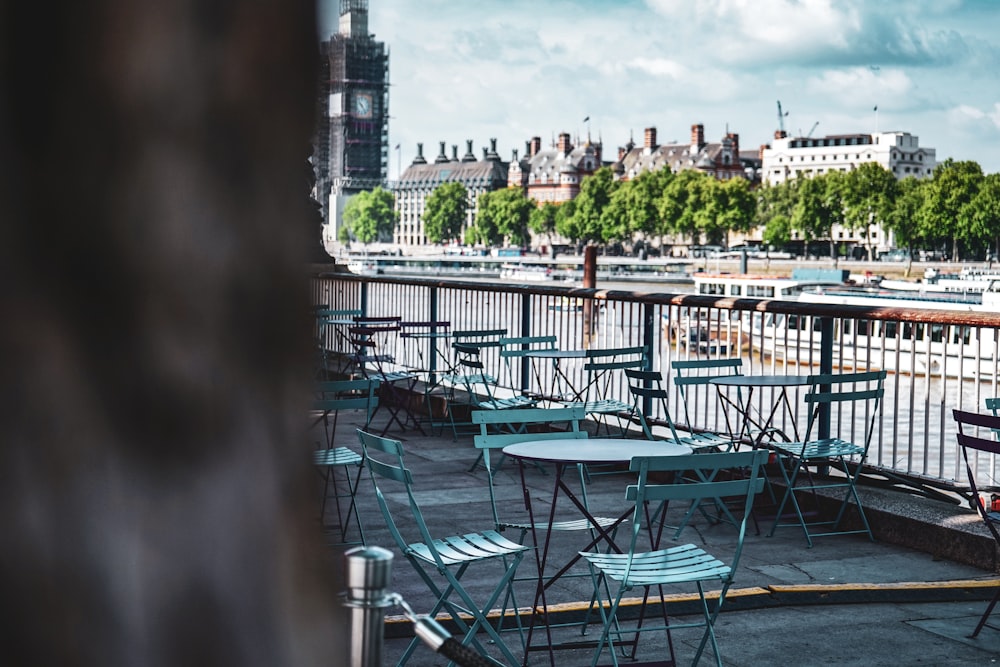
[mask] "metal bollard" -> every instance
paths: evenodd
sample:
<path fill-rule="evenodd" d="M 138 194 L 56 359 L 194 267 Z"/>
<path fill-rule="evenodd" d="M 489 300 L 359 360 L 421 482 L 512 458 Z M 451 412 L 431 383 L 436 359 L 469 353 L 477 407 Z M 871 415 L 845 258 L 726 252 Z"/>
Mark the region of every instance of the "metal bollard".
<path fill-rule="evenodd" d="M 351 608 L 351 667 L 381 667 L 384 638 L 384 623 L 385 609 L 394 604 L 394 597 L 389 590 L 393 556 L 391 552 L 382 547 L 355 547 L 345 553 L 347 590 L 345 605 Z"/>

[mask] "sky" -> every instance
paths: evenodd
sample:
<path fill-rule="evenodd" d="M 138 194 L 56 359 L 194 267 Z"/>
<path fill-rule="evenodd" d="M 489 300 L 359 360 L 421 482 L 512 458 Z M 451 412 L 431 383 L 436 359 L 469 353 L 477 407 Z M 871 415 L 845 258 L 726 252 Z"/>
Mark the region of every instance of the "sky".
<path fill-rule="evenodd" d="M 935 148 L 938 162 L 948 159 L 977 161 L 986 173 L 1000 172 L 1000 1 L 986 0 L 369 0 L 369 31 L 389 49 L 390 180 L 414 159 L 419 141 L 430 160 L 438 154 L 440 141 L 464 154 L 469 139 L 477 158 L 495 137 L 498 152 L 506 161 L 534 135 L 547 147 L 563 131 L 580 140 L 602 141 L 604 160 L 613 160 L 630 138 L 641 145 L 645 128 L 656 127 L 658 144 L 689 142 L 692 124 L 703 124 L 706 141 L 718 142 L 728 131 L 738 133 L 742 151 L 770 142 L 779 126 L 778 102 L 785 130 L 795 136 L 819 136 L 899 130 L 918 136 L 921 147 Z M 339 0 L 319 0 L 321 38 L 336 32 Z"/>

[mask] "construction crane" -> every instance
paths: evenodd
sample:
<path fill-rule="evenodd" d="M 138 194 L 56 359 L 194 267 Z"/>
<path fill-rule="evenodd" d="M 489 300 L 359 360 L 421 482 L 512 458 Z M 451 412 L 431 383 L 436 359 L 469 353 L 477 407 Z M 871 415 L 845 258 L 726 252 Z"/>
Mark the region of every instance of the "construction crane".
<path fill-rule="evenodd" d="M 783 138 L 787 137 L 784 125 L 784 118 L 788 115 L 787 111 L 783 112 L 781 106 L 780 99 L 777 103 L 777 110 L 779 130 L 776 134 L 776 138 Z"/>
<path fill-rule="evenodd" d="M 816 121 L 806 136 L 806 138 L 811 138 L 815 130 L 819 123 L 819 121 Z"/>

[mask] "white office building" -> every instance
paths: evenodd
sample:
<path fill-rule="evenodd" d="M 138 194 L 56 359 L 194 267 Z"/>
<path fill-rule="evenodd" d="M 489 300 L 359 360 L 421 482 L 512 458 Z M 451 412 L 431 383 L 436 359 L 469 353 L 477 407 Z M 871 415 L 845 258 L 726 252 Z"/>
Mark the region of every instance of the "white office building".
<path fill-rule="evenodd" d="M 877 162 L 900 179 L 908 177 L 930 178 L 936 165 L 936 151 L 932 148 L 920 147 L 918 137 L 906 132 L 895 131 L 872 134 L 837 135 L 813 138 L 791 137 L 775 138 L 771 146 L 762 150 L 762 176 L 765 181 L 773 185 L 795 178 L 800 175 L 812 176 L 835 171 L 847 172 L 866 162 Z"/>

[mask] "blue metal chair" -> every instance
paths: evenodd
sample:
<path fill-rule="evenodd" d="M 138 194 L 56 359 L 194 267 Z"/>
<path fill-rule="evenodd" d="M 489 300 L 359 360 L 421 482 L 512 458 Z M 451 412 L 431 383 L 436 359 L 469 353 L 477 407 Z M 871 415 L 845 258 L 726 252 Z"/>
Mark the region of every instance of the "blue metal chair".
<path fill-rule="evenodd" d="M 759 470 L 768 457 L 764 450 L 742 452 L 703 453 L 683 456 L 637 457 L 632 459 L 630 469 L 638 475 L 638 483 L 628 484 L 626 497 L 635 503 L 628 549 L 622 553 L 580 552 L 593 568 L 595 590 L 601 591 L 600 578 L 617 583 L 617 590 L 609 597 L 610 606 L 598 605 L 604 626 L 591 663 L 596 665 L 606 647 L 616 667 L 618 660 L 615 644 L 632 646 L 631 653 L 622 655 L 635 660 L 641 632 L 666 631 L 671 663 L 677 665 L 670 630 L 691 627 L 705 627 L 692 664 L 698 663 L 706 647 L 710 642 L 717 666 L 723 665 L 714 631 L 714 625 L 734 579 L 742 552 L 747 523 L 755 496 L 762 490 L 764 481 Z M 744 501 L 737 539 L 728 562 L 693 544 L 659 548 L 659 532 L 654 533 L 654 525 L 662 522 L 662 517 L 673 500 L 688 502 L 740 495 Z M 680 623 L 667 619 L 663 585 L 694 583 L 699 597 L 702 618 L 692 622 Z M 638 622 L 635 627 L 626 628 L 618 613 L 625 594 L 637 588 L 644 590 Z M 645 613 L 652 587 L 658 588 L 663 624 L 645 625 Z M 704 481 L 656 483 L 649 478 L 652 472 L 658 480 L 663 473 L 683 474 L 696 469 Z M 713 604 L 706 595 L 705 584 L 721 585 Z M 650 550 L 642 550 L 640 534 L 645 536 L 641 541 L 649 544 Z M 730 470 L 738 471 L 730 475 L 724 473 Z"/>
<path fill-rule="evenodd" d="M 586 378 L 586 384 L 581 401 L 575 401 L 563 403 L 565 407 L 584 406 L 586 414 L 595 416 L 597 425 L 596 435 L 600 435 L 600 429 L 603 424 L 606 434 L 611 435 L 610 418 L 616 418 L 620 436 L 625 437 L 634 416 L 634 403 L 617 398 L 622 394 L 621 372 L 628 369 L 639 370 L 645 369 L 647 364 L 647 349 L 644 345 L 627 347 L 587 350 L 583 367 Z"/>
<path fill-rule="evenodd" d="M 715 401 L 719 405 L 718 392 L 709 382 L 716 377 L 740 375 L 742 371 L 742 358 L 726 358 L 675 360 L 671 362 L 671 367 L 674 371 L 673 384 L 678 389 L 686 427 L 693 439 L 697 439 L 700 446 L 713 446 L 724 452 L 736 446 L 733 434 L 737 432 L 729 423 L 728 413 L 723 406 L 719 406 L 726 420 L 726 433 L 695 429 L 689 404 L 701 404 Z"/>
<path fill-rule="evenodd" d="M 388 317 L 384 318 L 355 318 L 360 325 L 349 328 L 351 343 L 355 350 L 355 360 L 361 374 L 367 379 L 376 380 L 380 383 L 381 407 L 384 406 L 390 415 L 381 433 L 383 436 L 394 423 L 405 431 L 411 423 L 414 428 L 424 434 L 423 429 L 416 417 L 412 414 L 410 403 L 419 376 L 415 373 L 395 368 L 396 360 L 394 355 L 387 350 L 389 338 L 396 335 L 400 332 L 399 317 Z"/>
<path fill-rule="evenodd" d="M 350 448 L 336 445 L 336 434 L 338 421 L 343 413 L 354 410 L 361 419 L 363 427 L 367 428 L 378 403 L 377 394 L 378 382 L 365 379 L 358 380 L 326 381 L 317 383 L 313 411 L 317 416 L 314 425 L 323 422 L 324 442 L 314 452 L 313 463 L 323 473 L 324 483 L 321 501 L 320 521 L 324 522 L 332 485 L 341 543 L 346 544 L 349 526 L 352 516 L 357 525 L 361 544 L 365 543 L 364 531 L 357 509 L 356 495 L 363 467 L 363 457 Z M 337 477 L 338 469 L 344 472 L 346 489 L 341 489 Z M 346 513 L 342 506 L 342 501 L 350 498 Z M 352 479 L 350 472 L 351 467 L 358 468 Z"/>
<path fill-rule="evenodd" d="M 997 439 L 1000 432 L 1000 416 L 962 411 L 955 409 L 953 415 L 958 427 L 957 439 L 961 448 L 968 478 L 972 504 L 976 509 L 995 541 L 996 545 L 1000 548 L 1000 512 L 993 510 L 992 503 L 988 504 L 981 499 L 976 479 L 976 469 L 979 463 L 979 453 L 983 454 L 985 459 L 991 459 L 1000 454 L 1000 443 Z M 970 637 L 975 638 L 985 626 L 1000 631 L 1000 627 L 987 624 L 988 619 L 1000 599 L 1000 586 L 992 597 Z M 992 410 L 997 404 L 997 399 L 987 399 L 987 406 Z M 992 431 L 990 437 L 984 437 L 979 434 L 979 429 Z M 989 405 L 992 400 L 994 405 Z"/>
<path fill-rule="evenodd" d="M 398 441 L 374 435 L 359 429 L 358 434 L 380 509 L 396 545 L 436 599 L 428 615 L 433 618 L 444 609 L 462 634 L 461 644 L 475 648 L 484 656 L 488 655 L 486 646 L 477 638 L 478 631 L 484 631 L 508 665 L 520 664 L 502 639 L 500 634 L 487 617 L 503 593 L 511 591 L 511 582 L 527 548 L 507 539 L 493 529 L 442 538 L 433 538 L 414 495 L 412 474 L 405 464 L 402 444 Z M 487 580 L 497 582 L 483 604 L 475 603 L 461 581 L 469 568 L 486 562 L 494 563 L 497 569 L 490 574 L 480 570 L 476 573 L 480 581 Z M 391 484 L 402 488 L 413 520 L 405 524 L 395 520 L 382 490 Z M 404 666 L 422 640 L 415 636 L 398 662 Z M 418 541 L 408 543 L 403 531 L 408 528 L 417 530 Z"/>
<path fill-rule="evenodd" d="M 867 534 L 870 540 L 875 540 L 855 486 L 871 444 L 884 391 L 883 386 L 887 371 L 876 371 L 812 375 L 808 379 L 809 390 L 804 399 L 810 409 L 804 440 L 800 442 L 771 441 L 770 447 L 779 455 L 779 466 L 786 488 L 778 507 L 770 535 L 780 526 L 801 526 L 810 548 L 813 544 L 812 538 L 840 534 Z M 836 516 L 828 520 L 820 510 L 816 491 L 842 491 Z M 821 422 L 833 419 L 834 409 L 843 414 L 842 428 L 851 431 L 843 436 L 816 438 Z M 856 507 L 861 528 L 841 527 L 846 511 L 851 505 Z M 814 517 L 807 521 L 800 496 L 811 495 L 815 504 Z M 786 506 L 794 513 L 794 522 L 781 522 Z M 804 476 L 807 483 L 802 486 L 797 485 Z M 815 474 L 810 467 L 818 468 Z"/>

